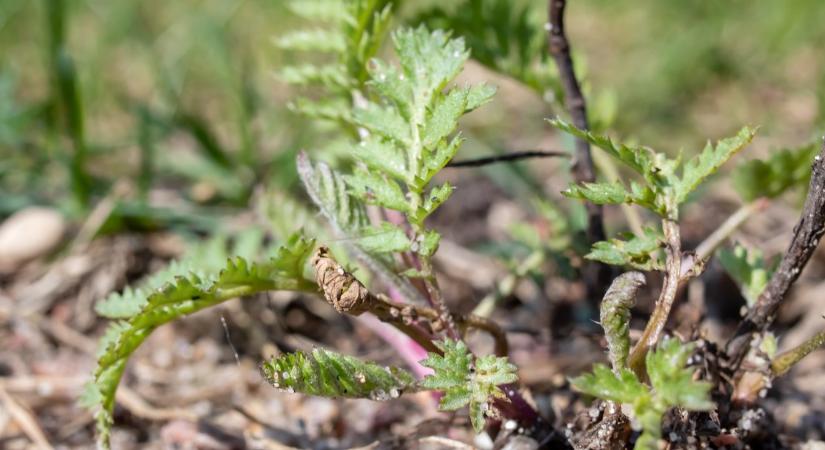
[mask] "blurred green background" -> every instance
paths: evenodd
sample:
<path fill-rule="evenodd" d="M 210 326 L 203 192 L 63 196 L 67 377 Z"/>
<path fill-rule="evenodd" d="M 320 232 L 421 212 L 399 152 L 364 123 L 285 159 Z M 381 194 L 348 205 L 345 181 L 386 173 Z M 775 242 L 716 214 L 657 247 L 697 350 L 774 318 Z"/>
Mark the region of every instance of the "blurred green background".
<path fill-rule="evenodd" d="M 274 75 L 280 67 L 306 56 L 282 51 L 272 40 L 300 22 L 280 1 L 183 0 L 179 1 L 41 0 L 2 0 L 0 10 L 0 216 L 34 203 L 53 205 L 80 217 L 102 198 L 116 195 L 120 200 L 111 227 L 149 227 L 174 223 L 209 227 L 209 217 L 246 207 L 257 186 L 297 191 L 294 158 L 297 151 L 326 145 L 323 125 L 291 112 L 286 106 L 296 93 Z M 825 56 L 820 47 L 825 41 L 825 4 L 820 0 L 728 0 L 722 1 L 582 0 L 570 2 L 567 25 L 588 92 L 593 93 L 595 114 L 610 117 L 609 132 L 662 149 L 693 151 L 707 140 L 729 135 L 744 124 L 761 125 L 761 137 L 770 145 L 793 146 L 809 140 L 822 123 L 825 94 Z M 502 95 L 478 113 L 475 138 L 515 148 L 553 133 L 542 119 L 552 113 L 536 94 L 531 107 L 512 106 Z M 402 2 L 396 24 L 413 19 L 436 3 L 460 10 L 465 2 L 444 0 L 437 2 Z M 520 1 L 537 20 L 542 21 L 546 2 Z M 493 77 L 482 69 L 475 77 Z M 510 146 L 507 136 L 520 136 Z"/>

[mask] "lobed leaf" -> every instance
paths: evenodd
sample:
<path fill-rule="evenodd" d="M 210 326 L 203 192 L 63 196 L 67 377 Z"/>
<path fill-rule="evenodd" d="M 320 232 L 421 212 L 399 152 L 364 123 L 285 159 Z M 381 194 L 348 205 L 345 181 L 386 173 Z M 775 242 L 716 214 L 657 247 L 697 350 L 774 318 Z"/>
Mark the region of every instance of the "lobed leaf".
<path fill-rule="evenodd" d="M 265 379 L 275 387 L 286 391 L 326 397 L 365 398 L 382 401 L 397 397 L 414 385 L 414 378 L 410 373 L 395 367 L 386 367 L 370 362 L 365 362 L 353 357 L 322 349 L 315 349 L 310 353 L 299 352 L 284 354 L 261 364 L 261 371 Z"/>
<path fill-rule="evenodd" d="M 598 204 L 615 204 L 632 203 L 632 195 L 626 191 L 624 186 L 617 181 L 616 183 L 589 183 L 575 184 L 568 187 L 562 194 L 568 197 L 577 199 L 586 200 Z"/>
<path fill-rule="evenodd" d="M 297 51 L 308 51 L 331 52 L 339 53 L 345 51 L 346 47 L 344 37 L 340 32 L 320 29 L 313 30 L 303 30 L 287 33 L 279 37 L 275 40 L 275 44 L 280 48 Z"/>
<path fill-rule="evenodd" d="M 651 450 L 658 449 L 662 431 L 662 417 L 670 408 L 677 407 L 695 411 L 712 410 L 715 406 L 710 400 L 711 383 L 695 380 L 695 372 L 686 364 L 693 351 L 693 345 L 683 344 L 676 339 L 666 339 L 646 357 L 646 367 L 651 386 L 644 385 L 631 370 L 624 368 L 612 371 L 604 364 L 597 364 L 591 373 L 585 374 L 571 380 L 573 387 L 580 391 L 599 398 L 629 406 L 632 414 L 642 426 L 642 435 L 638 438 L 634 448 L 638 450 Z"/>
<path fill-rule="evenodd" d="M 440 5 L 422 14 L 413 21 L 427 24 L 434 28 L 448 29 L 465 38 L 475 60 L 489 68 L 519 81 L 543 95 L 549 90 L 553 92 L 561 92 L 555 66 L 550 62 L 545 28 L 546 12 L 540 3 L 528 2 L 524 5 L 515 3 L 509 0 L 475 0 L 465 2 L 458 8 L 447 8 Z"/>
<path fill-rule="evenodd" d="M 382 253 L 403 252 L 409 250 L 412 244 L 404 231 L 397 226 L 388 222 L 384 222 L 377 226 L 366 226 L 361 229 L 355 240 L 358 246 L 367 252 L 373 253 Z"/>
<path fill-rule="evenodd" d="M 640 382 L 633 372 L 626 368 L 622 368 L 615 373 L 605 365 L 596 363 L 592 372 L 582 375 L 571 380 L 573 387 L 582 392 L 598 398 L 615 402 L 633 404 L 637 402 L 649 402 L 651 395 L 648 388 Z"/>
<path fill-rule="evenodd" d="M 664 262 L 660 252 L 664 238 L 659 231 L 646 226 L 643 236 L 630 235 L 628 240 L 614 239 L 596 242 L 585 258 L 600 261 L 610 265 L 629 266 L 641 270 L 664 270 Z"/>
<path fill-rule="evenodd" d="M 507 361 L 507 358 L 490 355 L 475 359 L 464 343 L 460 341 L 443 340 L 435 344 L 443 352 L 443 356 L 432 353 L 421 364 L 434 370 L 433 374 L 424 378 L 419 384 L 423 388 L 445 391 L 439 405 L 441 410 L 455 410 L 468 405 L 473 428 L 478 432 L 484 428 L 484 416 L 492 417 L 495 412 L 490 400 L 507 398 L 498 386 L 517 381 L 516 367 Z"/>
<path fill-rule="evenodd" d="M 694 349 L 694 345 L 681 343 L 678 339 L 670 338 L 661 342 L 655 351 L 648 353 L 646 360 L 646 366 L 649 378 L 656 397 L 670 407 L 676 406 L 695 411 L 711 410 L 715 406 L 709 398 L 709 394 L 712 387 L 708 382 L 694 380 L 694 370 L 686 366 L 687 362 Z"/>
<path fill-rule="evenodd" d="M 718 260 L 722 266 L 740 287 L 741 291 L 747 302 L 748 306 L 752 306 L 765 288 L 774 271 L 775 264 L 769 264 L 764 258 L 760 250 L 749 249 L 737 244 L 733 249 L 723 248 L 717 254 Z"/>
<path fill-rule="evenodd" d="M 129 357 L 158 326 L 230 299 L 270 290 L 314 291 L 316 286 L 303 278 L 304 266 L 314 246 L 314 242 L 295 235 L 268 261 L 263 263 L 251 263 L 239 257 L 228 260 L 224 269 L 214 277 L 205 278 L 194 274 L 179 276 L 151 294 L 143 301 L 140 310 L 127 319 L 113 323 L 101 341 L 101 349 L 98 355 L 97 367 L 84 395 L 87 405 L 96 409 L 98 440 L 101 447 L 108 448 L 116 390 Z"/>
<path fill-rule="evenodd" d="M 563 120 L 558 118 L 548 120 L 551 125 L 574 136 L 587 141 L 593 145 L 600 148 L 635 171 L 653 185 L 659 186 L 665 184 L 665 178 L 661 175 L 665 170 L 662 156 L 647 148 L 627 146 L 623 144 L 616 144 L 611 138 L 580 129 L 574 125 Z"/>
<path fill-rule="evenodd" d="M 409 205 L 404 193 L 398 183 L 394 180 L 383 177 L 377 173 L 365 170 L 357 170 L 355 174 L 346 176 L 344 178 L 349 186 L 354 197 L 364 199 L 366 203 L 378 205 L 391 209 L 403 212 L 409 211 Z"/>
<path fill-rule="evenodd" d="M 297 163 L 298 173 L 309 196 L 325 217 L 333 226 L 340 235 L 360 229 L 368 224 L 365 208 L 358 198 L 350 195 L 344 177 L 336 172 L 324 163 L 319 161 L 314 167 L 305 152 L 298 154 Z"/>
<path fill-rule="evenodd" d="M 788 149 L 772 152 L 769 158 L 765 160 L 752 160 L 738 165 L 731 174 L 734 187 L 742 198 L 746 201 L 751 202 L 761 197 L 774 198 L 795 187 L 807 187 L 811 173 L 810 168 L 819 147 L 814 143 L 809 144 L 795 149 Z"/>
<path fill-rule="evenodd" d="M 686 162 L 682 170 L 681 179 L 674 185 L 675 195 L 675 200 L 677 204 L 684 202 L 688 195 L 705 179 L 716 172 L 724 163 L 750 143 L 755 135 L 756 130 L 745 126 L 736 136 L 719 141 L 715 147 L 708 143 L 702 152 Z"/>

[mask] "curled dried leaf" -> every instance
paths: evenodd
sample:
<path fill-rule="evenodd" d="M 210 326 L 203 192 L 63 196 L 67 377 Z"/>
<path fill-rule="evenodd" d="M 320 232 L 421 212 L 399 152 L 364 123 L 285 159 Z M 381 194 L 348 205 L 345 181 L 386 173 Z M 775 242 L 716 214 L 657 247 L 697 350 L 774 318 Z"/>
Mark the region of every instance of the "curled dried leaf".
<path fill-rule="evenodd" d="M 315 278 L 317 283 L 322 290 L 325 298 L 338 312 L 355 316 L 359 315 L 369 310 L 372 299 L 366 287 L 332 258 L 327 247 L 321 246 L 313 257 L 312 264 L 315 270 Z"/>
<path fill-rule="evenodd" d="M 634 305 L 637 292 L 645 283 L 645 278 L 642 273 L 633 271 L 622 274 L 613 281 L 602 301 L 600 318 L 601 324 L 604 329 L 608 345 L 608 354 L 614 371 L 619 371 L 626 366 L 630 345 L 629 329 L 630 325 L 630 310 Z"/>

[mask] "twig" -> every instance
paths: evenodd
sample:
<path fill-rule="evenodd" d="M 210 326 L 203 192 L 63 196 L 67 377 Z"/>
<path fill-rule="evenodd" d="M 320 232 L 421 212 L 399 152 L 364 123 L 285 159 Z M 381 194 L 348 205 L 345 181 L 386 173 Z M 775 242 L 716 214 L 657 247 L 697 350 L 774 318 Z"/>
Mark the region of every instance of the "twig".
<path fill-rule="evenodd" d="M 324 298 L 340 313 L 356 316 L 369 312 L 380 320 L 394 326 L 428 351 L 441 354 L 441 350 L 434 345 L 432 337 L 417 325 L 419 318 L 426 319 L 434 330 L 448 328 L 443 312 L 435 308 L 395 303 L 381 296 L 370 293 L 362 283 L 333 259 L 326 247 L 320 247 L 311 262 L 315 268 L 315 277 L 324 294 Z M 472 315 L 457 318 L 458 326 L 450 313 L 449 318 L 456 333 L 453 339 L 459 339 L 458 329 L 474 328 L 486 331 L 496 340 L 496 352 L 504 356 L 508 353 L 505 333 L 493 322 L 488 319 Z"/>
<path fill-rule="evenodd" d="M 52 450 L 53 448 L 45 436 L 41 428 L 34 418 L 31 413 L 13 399 L 4 388 L 0 385 L 0 400 L 9 414 L 18 424 L 22 430 L 38 449 L 43 450 Z"/>
<path fill-rule="evenodd" d="M 749 218 L 755 213 L 764 210 L 769 203 L 768 199 L 764 198 L 760 198 L 741 207 L 735 212 L 709 236 L 697 246 L 695 252 L 697 261 L 703 261 L 709 258 L 720 245 Z M 683 274 L 691 268 L 683 268 Z"/>
<path fill-rule="evenodd" d="M 116 400 L 131 413 L 140 418 L 153 421 L 185 420 L 191 422 L 197 422 L 199 418 L 198 414 L 190 410 L 178 408 L 170 408 L 156 407 L 148 403 L 138 394 L 125 386 L 121 386 L 116 393 Z"/>
<path fill-rule="evenodd" d="M 815 350 L 825 345 L 825 331 L 821 331 L 798 346 L 779 355 L 774 358 L 771 363 L 771 371 L 775 377 L 781 376 L 788 372 L 793 366 L 806 356 Z"/>
<path fill-rule="evenodd" d="M 799 221 L 794 228 L 794 234 L 787 250 L 768 284 L 746 316 L 728 345 L 736 338 L 752 331 L 763 331 L 772 324 L 779 307 L 816 248 L 825 230 L 825 138 L 823 138 L 823 148 L 815 158 L 812 167 L 812 175 L 808 192 Z M 730 354 L 735 354 L 734 367 L 738 368 L 746 353 L 752 338 L 747 338 L 743 344 Z"/>
<path fill-rule="evenodd" d="M 564 15 L 567 0 L 548 0 L 548 35 L 550 52 L 556 62 L 565 96 L 565 103 L 574 125 L 581 130 L 589 130 L 585 100 L 573 66 L 569 42 L 565 34 Z M 583 139 L 575 138 L 576 151 L 571 167 L 574 179 L 578 183 L 595 181 L 595 171 L 589 143 Z M 584 271 L 585 282 L 589 290 L 588 297 L 593 301 L 600 299 L 610 280 L 610 268 L 603 263 L 590 262 Z M 587 237 L 589 245 L 606 239 L 602 217 L 602 206 L 590 202 L 585 203 L 588 219 Z"/>
<path fill-rule="evenodd" d="M 629 359 L 629 366 L 640 378 L 645 372 L 645 357 L 649 349 L 656 344 L 666 324 L 677 293 L 679 284 L 682 279 L 681 270 L 681 239 L 678 224 L 671 220 L 667 219 L 662 221 L 666 244 L 666 272 L 663 287 L 653 312 L 640 339 L 631 352 Z"/>
<path fill-rule="evenodd" d="M 522 159 L 554 157 L 569 158 L 569 153 L 558 151 L 545 151 L 537 150 L 535 151 L 526 151 L 514 152 L 505 154 L 466 160 L 454 160 L 447 164 L 447 167 L 457 168 L 464 167 L 475 167 L 504 162 L 508 162 L 517 161 Z"/>

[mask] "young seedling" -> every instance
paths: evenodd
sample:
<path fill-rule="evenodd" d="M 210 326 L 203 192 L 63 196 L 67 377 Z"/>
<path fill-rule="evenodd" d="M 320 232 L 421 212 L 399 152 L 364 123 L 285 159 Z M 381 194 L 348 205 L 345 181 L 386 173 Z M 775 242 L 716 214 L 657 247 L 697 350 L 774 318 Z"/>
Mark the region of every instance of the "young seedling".
<path fill-rule="evenodd" d="M 431 353 L 421 363 L 435 372 L 417 383 L 405 370 L 380 366 L 326 350 L 283 355 L 262 364 L 263 376 L 278 388 L 313 395 L 368 398 L 383 401 L 414 390 L 444 390 L 441 407 L 451 411 L 469 405 L 473 428 L 481 432 L 487 417 L 505 416 L 537 432 L 540 418 L 514 389 L 515 367 L 507 361 L 506 337 L 496 324 L 481 317 L 452 314 L 438 288 L 431 259 L 438 246 L 440 234 L 425 227 L 424 220 L 446 200 L 453 188 L 446 184 L 429 189 L 429 181 L 454 157 L 462 138 L 452 135 L 461 116 L 490 100 L 495 90 L 487 85 L 447 88 L 468 57 L 462 40 L 422 28 L 404 29 L 392 34 L 400 67 L 372 59 L 364 100 L 345 116 L 358 128 L 360 141 L 351 146 L 356 163 L 352 173 L 343 175 L 320 163 L 314 165 L 302 154 L 297 167 L 309 194 L 340 237 L 347 241 L 355 256 L 401 295 L 397 302 L 370 292 L 365 285 L 342 267 L 325 246 L 317 250 L 311 260 L 315 275 L 314 283 L 304 278 L 305 267 L 315 247 L 314 241 L 295 235 L 266 263 L 253 263 L 241 258 L 231 258 L 222 272 L 194 274 L 184 264 L 154 278 L 146 289 L 128 290 L 101 303 L 98 311 L 118 320 L 104 338 L 95 375 L 86 395 L 87 404 L 97 406 L 99 443 L 108 446 L 115 392 L 129 357 L 153 330 L 162 324 L 227 300 L 268 290 L 319 291 L 338 312 L 355 316 L 368 313 L 397 328 Z M 497 356 L 473 356 L 462 339 L 469 329 L 480 329 L 494 336 Z M 369 221 L 366 212 L 367 203 L 402 215 L 404 222 Z M 399 254 L 407 267 L 398 267 L 390 256 Z"/>

